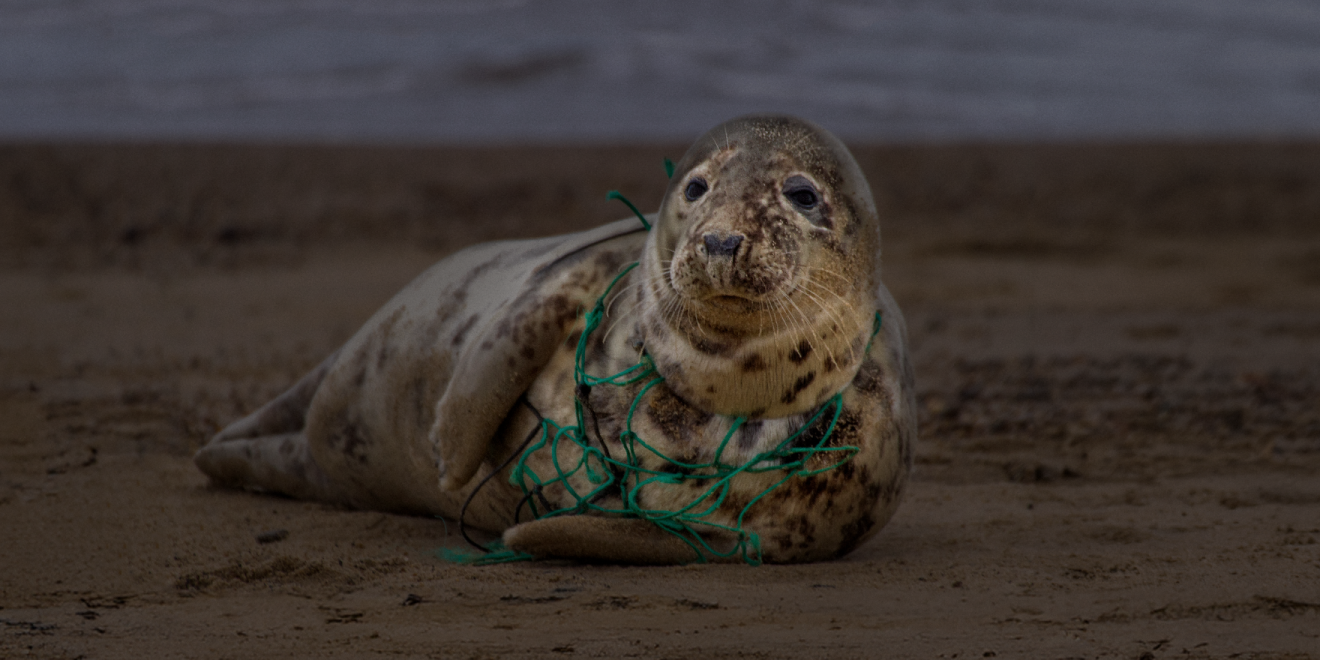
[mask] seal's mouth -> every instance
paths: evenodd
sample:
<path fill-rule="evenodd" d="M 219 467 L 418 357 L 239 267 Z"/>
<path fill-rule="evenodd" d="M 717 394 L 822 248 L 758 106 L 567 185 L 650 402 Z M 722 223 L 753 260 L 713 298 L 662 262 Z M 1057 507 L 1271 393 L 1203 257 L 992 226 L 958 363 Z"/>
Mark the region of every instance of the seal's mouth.
<path fill-rule="evenodd" d="M 741 314 L 749 314 L 762 312 L 770 309 L 775 306 L 773 301 L 756 299 L 735 295 L 713 295 L 700 300 L 702 306 L 722 312 Z"/>
<path fill-rule="evenodd" d="M 731 268 L 714 276 L 705 268 L 680 268 L 670 272 L 670 284 L 674 292 L 694 311 L 702 311 L 745 314 L 769 310 L 781 304 L 794 290 L 796 269 L 781 264 L 778 268 Z"/>
<path fill-rule="evenodd" d="M 761 295 L 753 296 L 723 291 L 706 291 L 704 295 L 691 295 L 691 291 L 681 291 L 677 292 L 684 302 L 684 306 L 690 311 L 702 316 L 711 316 L 725 318 L 731 315 L 746 317 L 750 323 L 751 318 L 771 313 L 784 307 L 786 294 Z"/>

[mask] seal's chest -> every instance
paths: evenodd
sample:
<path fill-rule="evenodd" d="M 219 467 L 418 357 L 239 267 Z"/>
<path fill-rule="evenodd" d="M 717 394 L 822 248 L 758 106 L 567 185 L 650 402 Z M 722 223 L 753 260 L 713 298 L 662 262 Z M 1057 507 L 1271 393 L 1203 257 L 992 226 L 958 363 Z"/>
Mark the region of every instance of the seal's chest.
<path fill-rule="evenodd" d="M 811 409 L 770 419 L 714 414 L 709 407 L 692 403 L 673 390 L 652 356 L 645 352 L 630 354 L 630 348 L 643 346 L 640 320 L 633 317 L 622 333 L 598 332 L 606 319 L 606 302 L 612 289 L 636 264 L 622 270 L 572 332 L 527 393 L 528 407 L 537 411 L 536 400 L 547 412 L 537 412 L 538 422 L 509 476 L 536 518 L 591 514 L 647 520 L 691 545 L 699 557 L 741 557 L 752 564 L 762 561 L 761 534 L 777 533 L 782 547 L 778 559 L 825 556 L 839 547 L 828 533 L 825 545 L 819 545 L 815 531 L 822 516 L 809 508 L 821 491 L 839 494 L 849 490 L 850 479 L 841 472 L 863 449 L 862 444 L 843 444 L 842 438 L 857 440 L 857 412 L 846 410 L 844 387 Z M 842 521 L 829 519 L 823 527 L 837 531 Z M 853 432 L 835 434 L 841 423 Z M 800 531 L 807 540 L 792 537 Z"/>
<path fill-rule="evenodd" d="M 842 444 L 835 431 L 848 425 L 856 415 L 846 409 L 842 393 L 808 414 L 769 420 L 755 420 L 711 414 L 687 403 L 671 390 L 643 357 L 636 370 L 615 373 L 618 377 L 584 382 L 579 368 L 575 387 L 555 390 L 554 414 L 546 415 L 539 437 L 523 454 L 510 480 L 523 490 L 535 517 L 584 514 L 644 518 L 718 555 L 742 554 L 747 561 L 761 561 L 761 537 L 772 534 L 784 548 L 775 557 L 789 559 L 782 551 L 815 556 L 835 549 L 818 547 L 816 527 L 840 527 L 839 523 L 820 523 L 818 514 L 803 505 L 820 493 L 839 495 L 849 489 L 849 479 L 838 469 L 853 460 L 862 447 Z M 562 384 L 564 371 L 553 364 L 537 381 Z M 608 361 L 602 355 L 576 363 L 582 368 Z"/>

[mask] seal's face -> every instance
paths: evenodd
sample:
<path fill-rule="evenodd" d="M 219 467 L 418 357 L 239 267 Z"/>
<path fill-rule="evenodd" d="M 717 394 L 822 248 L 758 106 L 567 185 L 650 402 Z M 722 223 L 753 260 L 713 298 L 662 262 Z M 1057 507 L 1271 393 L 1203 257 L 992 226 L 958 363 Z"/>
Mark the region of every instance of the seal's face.
<path fill-rule="evenodd" d="M 687 306 L 701 316 L 740 316 L 739 312 L 755 314 L 788 297 L 802 280 L 804 238 L 817 231 L 829 231 L 816 222 L 826 222 L 819 185 L 789 163 L 762 163 L 744 151 L 731 148 L 715 155 L 685 174 L 686 183 L 675 188 L 669 201 L 677 226 L 686 225 L 677 236 L 669 272 L 672 285 Z"/>
<path fill-rule="evenodd" d="M 678 164 L 646 252 L 646 343 L 671 388 L 691 402 L 718 413 L 775 416 L 808 409 L 829 397 L 852 378 L 871 328 L 880 239 L 874 209 L 865 180 L 846 149 L 825 131 L 803 121 L 784 117 L 747 117 L 718 126 L 701 139 Z"/>

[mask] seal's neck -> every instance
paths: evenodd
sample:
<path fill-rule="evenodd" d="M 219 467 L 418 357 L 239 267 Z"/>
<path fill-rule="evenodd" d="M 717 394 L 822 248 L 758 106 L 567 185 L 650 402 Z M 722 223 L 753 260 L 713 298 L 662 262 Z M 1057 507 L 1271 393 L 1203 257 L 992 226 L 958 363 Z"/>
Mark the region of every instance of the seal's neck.
<path fill-rule="evenodd" d="M 713 413 L 756 418 L 775 418 L 811 411 L 850 383 L 856 374 L 873 331 L 874 305 L 857 294 L 829 297 L 798 292 L 759 309 L 733 309 L 714 314 L 689 306 L 677 293 L 663 285 L 663 278 L 645 277 L 638 320 L 644 344 L 669 388 L 690 404 Z"/>

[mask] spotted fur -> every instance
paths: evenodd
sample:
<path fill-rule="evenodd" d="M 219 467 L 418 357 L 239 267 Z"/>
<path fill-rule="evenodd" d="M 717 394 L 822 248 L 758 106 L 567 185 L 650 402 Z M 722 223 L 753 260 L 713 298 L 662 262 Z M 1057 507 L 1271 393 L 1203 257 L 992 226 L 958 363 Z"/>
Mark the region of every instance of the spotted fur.
<path fill-rule="evenodd" d="M 282 396 L 219 433 L 196 457 L 197 465 L 219 483 L 368 508 L 455 516 L 480 482 L 514 453 L 537 421 L 522 396 L 547 418 L 571 424 L 575 399 L 585 401 L 590 441 L 611 455 L 623 456 L 619 436 L 643 384 L 574 389 L 574 354 L 583 330 L 582 316 L 626 263 L 641 260 L 610 295 L 604 324 L 587 342 L 586 367 L 596 375 L 620 372 L 648 353 L 666 380 L 645 393 L 631 428 L 671 460 L 642 452 L 643 468 L 682 474 L 683 465 L 709 462 L 737 415 L 750 418 L 727 443 L 721 461 L 735 465 L 781 444 L 841 389 L 843 408 L 827 444 L 861 449 L 848 463 L 813 476 L 792 479 L 752 505 L 742 523 L 760 536 L 766 561 L 816 561 L 847 554 L 881 528 L 894 512 L 910 469 L 916 422 L 902 315 L 879 279 L 880 226 L 866 181 L 842 143 L 814 125 L 788 117 L 747 117 L 714 128 L 681 159 L 649 234 L 632 219 L 566 237 L 489 244 L 466 250 L 435 265 L 388 303 L 342 348 Z M 510 546 L 533 554 L 638 563 L 676 563 L 695 559 L 690 548 L 644 521 L 573 516 L 539 520 L 515 519 L 522 494 L 501 474 L 475 493 L 465 522 L 503 535 Z M 710 521 L 734 526 L 740 512 L 783 473 L 740 474 Z M 640 497 L 646 509 L 677 509 L 701 493 L 699 481 L 650 485 Z M 572 505 L 572 497 L 560 486 L 539 494 L 551 506 Z M 819 420 L 795 442 L 813 444 L 824 438 L 826 420 Z M 551 458 L 546 449 L 532 455 L 527 467 L 550 475 Z M 712 529 L 708 539 L 716 549 L 731 547 L 734 538 Z M 578 449 L 565 443 L 560 460 L 571 463 Z M 617 493 L 606 493 L 601 506 L 620 506 Z M 876 311 L 885 319 L 879 334 L 871 338 Z M 807 467 L 824 467 L 831 458 L 822 454 Z"/>

